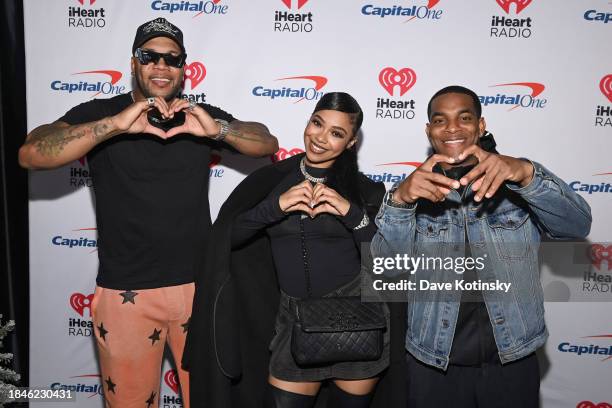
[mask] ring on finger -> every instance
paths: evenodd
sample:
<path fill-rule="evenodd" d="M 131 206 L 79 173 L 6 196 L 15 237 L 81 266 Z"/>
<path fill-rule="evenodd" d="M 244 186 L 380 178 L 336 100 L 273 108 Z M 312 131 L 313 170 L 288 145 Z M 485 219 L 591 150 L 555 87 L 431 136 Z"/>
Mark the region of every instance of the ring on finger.
<path fill-rule="evenodd" d="M 146 99 L 147 105 L 147 106 L 151 107 L 154 106 L 155 102 L 155 98 L 151 97 L 150 97 Z"/>
<path fill-rule="evenodd" d="M 194 110 L 197 104 L 193 101 L 189 101 L 189 105 L 188 109 L 190 112 Z"/>

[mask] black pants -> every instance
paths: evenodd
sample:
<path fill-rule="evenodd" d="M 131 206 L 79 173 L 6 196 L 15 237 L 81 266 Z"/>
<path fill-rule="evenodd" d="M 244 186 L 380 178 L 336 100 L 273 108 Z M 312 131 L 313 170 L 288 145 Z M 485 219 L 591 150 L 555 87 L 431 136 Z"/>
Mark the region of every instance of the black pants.
<path fill-rule="evenodd" d="M 471 367 L 450 365 L 446 372 L 424 364 L 407 354 L 408 371 L 407 375 L 408 401 L 407 408 L 518 408 L 539 408 L 539 394 L 540 378 L 538 362 L 535 352 L 523 359 L 503 365 L 499 364 L 486 364 L 481 367 Z"/>

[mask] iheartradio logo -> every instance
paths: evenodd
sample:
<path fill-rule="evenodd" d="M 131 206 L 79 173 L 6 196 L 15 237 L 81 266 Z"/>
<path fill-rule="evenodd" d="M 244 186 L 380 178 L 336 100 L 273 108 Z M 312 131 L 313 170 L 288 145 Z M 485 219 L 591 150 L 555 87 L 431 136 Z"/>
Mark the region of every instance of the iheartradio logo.
<path fill-rule="evenodd" d="M 394 95 L 394 87 L 399 87 L 401 97 L 416 83 L 417 76 L 415 71 L 410 68 L 402 68 L 398 70 L 391 67 L 386 67 L 379 72 L 379 81 L 382 87 L 392 96 Z"/>
<path fill-rule="evenodd" d="M 273 163 L 284 160 L 288 158 L 299 154 L 304 153 L 304 150 L 300 148 L 295 148 L 288 150 L 284 148 L 280 148 L 274 155 L 270 156 Z"/>
<path fill-rule="evenodd" d="M 215 154 L 211 154 L 209 164 L 209 168 L 212 168 L 219 164 L 221 162 L 222 158 L 220 155 Z"/>
<path fill-rule="evenodd" d="M 309 0 L 297 0 L 297 9 L 301 9 Z M 291 9 L 292 7 L 292 0 L 281 0 L 284 5 L 288 8 Z"/>
<path fill-rule="evenodd" d="M 602 78 L 599 85 L 600 89 L 604 96 L 606 96 L 611 103 L 612 103 L 612 74 L 608 74 Z"/>
<path fill-rule="evenodd" d="M 168 387 L 172 389 L 174 393 L 178 395 L 179 393 L 179 380 L 177 371 L 173 369 L 167 371 L 164 375 L 164 381 Z"/>
<path fill-rule="evenodd" d="M 188 79 L 190 83 L 190 89 L 192 90 L 195 88 L 205 79 L 207 71 L 203 63 L 195 61 L 190 64 L 185 64 L 184 79 L 184 85 Z"/>
<path fill-rule="evenodd" d="M 612 268 L 612 245 L 606 246 L 599 244 L 594 244 L 590 246 L 589 253 L 589 257 L 591 260 L 593 266 L 599 270 L 603 270 L 602 262 L 603 264 L 604 260 L 607 264 L 607 271 L 610 271 Z"/>
<path fill-rule="evenodd" d="M 602 402 L 596 403 L 589 401 L 582 401 L 577 404 L 576 408 L 612 408 L 612 404 L 611 404 L 607 402 Z"/>
<path fill-rule="evenodd" d="M 87 295 L 87 296 L 81 293 L 73 293 L 70 297 L 70 305 L 80 316 L 84 317 L 84 310 L 87 309 L 89 310 L 89 315 L 91 318 L 91 305 L 94 295 L 94 294 Z"/>
<path fill-rule="evenodd" d="M 510 14 L 510 6 L 513 2 L 516 6 L 516 14 L 518 14 L 529 5 L 532 1 L 533 0 L 496 0 L 496 1 L 500 6 L 506 13 L 506 14 Z"/>
<path fill-rule="evenodd" d="M 78 2 L 82 5 L 86 5 L 84 4 L 88 1 L 84 0 L 78 0 Z M 94 4 L 96 0 L 89 0 L 89 5 L 93 5 Z"/>

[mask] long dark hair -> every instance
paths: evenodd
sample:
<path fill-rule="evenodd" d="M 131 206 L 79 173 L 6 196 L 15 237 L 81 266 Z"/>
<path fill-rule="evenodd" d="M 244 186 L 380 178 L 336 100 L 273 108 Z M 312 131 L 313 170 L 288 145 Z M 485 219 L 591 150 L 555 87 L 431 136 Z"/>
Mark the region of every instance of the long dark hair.
<path fill-rule="evenodd" d="M 359 188 L 359 171 L 356 152 L 358 143 L 354 143 L 350 148 L 344 150 L 336 159 L 332 165 L 328 174 L 328 185 L 350 201 L 360 205 L 364 205 L 364 200 Z M 333 92 L 324 94 L 315 107 L 313 114 L 322 110 L 334 110 L 349 114 L 350 120 L 353 127 L 352 137 L 356 137 L 363 120 L 363 113 L 361 108 L 355 99 L 347 93 L 343 92 Z"/>

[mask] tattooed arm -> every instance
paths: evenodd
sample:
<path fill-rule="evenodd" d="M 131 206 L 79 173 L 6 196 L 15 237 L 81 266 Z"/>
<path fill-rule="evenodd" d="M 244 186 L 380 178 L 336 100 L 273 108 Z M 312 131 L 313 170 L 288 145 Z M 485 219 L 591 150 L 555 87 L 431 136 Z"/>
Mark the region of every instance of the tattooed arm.
<path fill-rule="evenodd" d="M 277 138 L 271 135 L 265 125 L 257 122 L 244 122 L 237 120 L 233 120 L 229 125 L 229 131 L 224 141 L 240 152 L 246 155 L 256 157 L 261 157 L 273 154 L 278 150 L 278 143 Z"/>
<path fill-rule="evenodd" d="M 76 125 L 72 125 L 59 121 L 37 127 L 28 134 L 25 142 L 19 151 L 19 162 L 22 167 L 30 169 L 47 169 L 56 168 L 76 160 L 88 153 L 92 148 L 114 136 L 124 133 L 147 133 L 161 137 L 167 136 L 164 132 L 151 126 L 146 119 L 146 112 L 151 108 L 145 100 L 134 103 L 115 116 L 106 117 L 96 121 Z M 156 99 L 155 107 L 162 102 Z"/>
<path fill-rule="evenodd" d="M 234 119 L 229 124 L 229 130 L 224 141 L 238 151 L 246 155 L 256 157 L 261 157 L 273 154 L 278 150 L 278 142 L 276 138 L 270 134 L 266 126 L 260 123 L 254 122 L 244 122 Z M 185 133 L 202 137 L 215 138 L 221 130 L 221 126 L 214 120 L 213 116 L 201 106 L 197 105 L 191 107 L 187 99 L 177 98 L 170 105 L 168 109 L 170 116 L 179 111 L 184 111 L 186 115 L 185 122 L 182 126 L 176 127 L 168 131 L 167 137 L 172 137 L 179 134 Z M 209 106 L 209 109 L 225 113 L 218 108 Z"/>
<path fill-rule="evenodd" d="M 22 167 L 30 169 L 56 168 L 75 160 L 87 154 L 93 147 L 115 135 L 121 133 L 114 124 L 111 118 L 105 118 L 98 121 L 71 126 L 64 122 L 56 122 L 40 126 L 35 129 L 28 135 L 24 144 L 19 151 L 19 162 Z"/>

